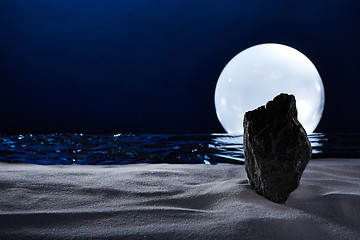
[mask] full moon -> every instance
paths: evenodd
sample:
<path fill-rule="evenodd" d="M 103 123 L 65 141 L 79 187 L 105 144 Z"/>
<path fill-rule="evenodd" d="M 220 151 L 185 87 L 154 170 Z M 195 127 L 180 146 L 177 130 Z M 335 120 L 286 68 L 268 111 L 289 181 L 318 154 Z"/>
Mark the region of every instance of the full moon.
<path fill-rule="evenodd" d="M 308 134 L 313 132 L 321 119 L 324 107 L 325 97 L 323 84 L 320 76 L 314 64 L 303 54 L 297 50 L 288 46 L 274 43 L 267 43 L 254 46 L 244 50 L 234 57 L 225 67 L 221 73 L 216 86 L 215 93 L 215 105 L 218 118 L 224 129 L 230 134 L 243 134 L 243 119 L 245 112 L 255 109 L 260 106 L 264 105 L 280 93 L 286 93 L 295 95 L 298 114 L 298 119 Z"/>

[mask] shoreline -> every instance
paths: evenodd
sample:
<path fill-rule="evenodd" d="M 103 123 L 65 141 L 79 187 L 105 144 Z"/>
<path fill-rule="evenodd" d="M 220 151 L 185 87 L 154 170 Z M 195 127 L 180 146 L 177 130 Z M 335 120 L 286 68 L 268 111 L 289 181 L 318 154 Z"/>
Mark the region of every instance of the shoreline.
<path fill-rule="evenodd" d="M 259 195 L 248 185 L 244 165 L 169 164 L 92 165 L 45 165 L 0 163 L 0 238 L 33 239 L 39 238 L 46 239 L 104 238 L 113 239 L 125 238 L 136 239 L 150 238 L 163 239 L 173 238 L 178 239 L 188 238 L 201 239 L 264 239 L 353 239 L 360 238 L 360 220 L 357 215 L 360 211 L 360 159 L 311 159 L 303 174 L 299 188 L 292 193 L 285 204 L 275 204 Z"/>

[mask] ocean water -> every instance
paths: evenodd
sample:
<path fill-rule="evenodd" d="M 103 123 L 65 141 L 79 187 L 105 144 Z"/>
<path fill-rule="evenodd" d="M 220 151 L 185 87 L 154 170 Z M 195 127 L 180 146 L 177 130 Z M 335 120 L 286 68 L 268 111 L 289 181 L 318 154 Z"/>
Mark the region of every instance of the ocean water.
<path fill-rule="evenodd" d="M 75 134 L 64 134 L 30 135 L 0 135 L 0 161 L 14 163 L 30 163 L 47 165 L 56 164 L 68 165 L 73 164 L 96 164 L 100 165 L 109 164 L 159 163 L 184 164 L 244 164 L 243 137 L 224 134 L 192 134 L 176 135 L 132 134 L 97 135 Z M 360 158 L 360 134 L 328 134 L 316 133 L 308 136 L 313 150 L 312 159 L 327 158 Z"/>

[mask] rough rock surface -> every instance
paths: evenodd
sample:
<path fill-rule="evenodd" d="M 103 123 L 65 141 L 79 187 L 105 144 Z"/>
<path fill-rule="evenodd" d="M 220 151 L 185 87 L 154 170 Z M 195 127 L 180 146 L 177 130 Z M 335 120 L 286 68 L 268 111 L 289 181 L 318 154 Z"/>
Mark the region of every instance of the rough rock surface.
<path fill-rule="evenodd" d="M 311 156 L 311 147 L 305 130 L 297 119 L 297 113 L 295 96 L 286 94 L 280 94 L 266 104 L 252 111 L 246 112 L 244 118 L 244 136 L 245 166 L 250 185 L 260 194 L 272 201 L 276 203 L 285 203 L 290 193 L 298 187 L 302 174 Z"/>

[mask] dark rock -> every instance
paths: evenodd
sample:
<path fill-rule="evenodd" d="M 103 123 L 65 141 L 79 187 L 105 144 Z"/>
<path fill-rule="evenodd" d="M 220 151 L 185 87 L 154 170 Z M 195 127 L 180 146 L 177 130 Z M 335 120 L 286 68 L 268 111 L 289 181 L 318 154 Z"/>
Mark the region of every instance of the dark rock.
<path fill-rule="evenodd" d="M 245 166 L 250 185 L 260 194 L 272 201 L 276 203 L 285 203 L 290 193 L 298 187 L 302 174 L 311 156 L 311 147 L 305 130 L 297 119 L 297 113 L 295 96 L 286 94 L 280 94 L 266 104 L 252 111 L 246 112 L 244 118 L 244 136 Z"/>

